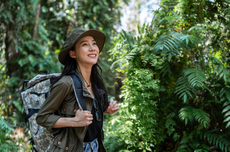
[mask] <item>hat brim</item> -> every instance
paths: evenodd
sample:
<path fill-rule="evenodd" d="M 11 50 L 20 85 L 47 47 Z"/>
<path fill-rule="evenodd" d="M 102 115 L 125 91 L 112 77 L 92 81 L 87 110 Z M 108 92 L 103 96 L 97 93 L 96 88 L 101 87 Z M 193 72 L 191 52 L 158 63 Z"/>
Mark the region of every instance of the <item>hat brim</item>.
<path fill-rule="evenodd" d="M 78 41 L 79 40 L 84 37 L 87 36 L 92 36 L 95 40 L 99 49 L 100 53 L 102 51 L 106 38 L 105 34 L 97 30 L 88 30 L 84 32 L 72 42 L 72 44 L 60 52 L 58 57 L 60 62 L 64 65 L 65 65 L 66 59 L 68 54 L 71 49 Z"/>

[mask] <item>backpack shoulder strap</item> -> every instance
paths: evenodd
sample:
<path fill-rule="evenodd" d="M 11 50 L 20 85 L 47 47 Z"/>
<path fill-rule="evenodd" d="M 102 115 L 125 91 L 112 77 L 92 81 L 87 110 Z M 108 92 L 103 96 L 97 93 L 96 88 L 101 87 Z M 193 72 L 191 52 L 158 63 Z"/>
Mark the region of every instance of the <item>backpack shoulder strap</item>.
<path fill-rule="evenodd" d="M 71 77 L 74 89 L 75 96 L 79 106 L 81 110 L 87 110 L 86 105 L 85 99 L 83 95 L 83 91 L 82 84 L 80 77 L 75 73 L 75 74 L 68 75 Z"/>

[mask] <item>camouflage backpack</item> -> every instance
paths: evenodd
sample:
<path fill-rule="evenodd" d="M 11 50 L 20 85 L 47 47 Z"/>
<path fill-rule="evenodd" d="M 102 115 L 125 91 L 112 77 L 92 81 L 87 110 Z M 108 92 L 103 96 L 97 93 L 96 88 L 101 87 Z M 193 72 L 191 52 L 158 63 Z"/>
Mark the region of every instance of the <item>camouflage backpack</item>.
<path fill-rule="evenodd" d="M 39 74 L 29 81 L 27 80 L 24 81 L 23 86 L 21 93 L 22 99 L 26 114 L 25 121 L 30 123 L 29 124 L 30 131 L 32 138 L 31 136 L 30 140 L 33 146 L 33 152 L 45 152 L 51 141 L 51 140 L 55 135 L 51 134 L 47 129 L 37 124 L 36 120 L 37 114 L 42 105 L 48 96 L 49 96 L 50 92 L 51 79 L 60 75 L 60 73 L 55 73 L 57 74 Z M 83 89 L 82 88 L 82 84 L 78 75 L 74 74 L 70 75 L 74 88 L 75 95 L 80 108 L 85 110 L 86 106 L 84 98 L 82 94 Z M 28 89 L 24 90 L 25 85 L 26 85 Z"/>

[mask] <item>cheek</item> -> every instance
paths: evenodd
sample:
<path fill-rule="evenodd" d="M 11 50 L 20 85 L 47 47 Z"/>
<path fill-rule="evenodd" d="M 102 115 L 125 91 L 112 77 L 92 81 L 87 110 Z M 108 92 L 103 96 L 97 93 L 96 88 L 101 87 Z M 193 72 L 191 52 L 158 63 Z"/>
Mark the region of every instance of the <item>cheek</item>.
<path fill-rule="evenodd" d="M 100 52 L 98 47 L 97 45 L 97 49 L 96 49 L 98 53 Z"/>
<path fill-rule="evenodd" d="M 76 57 L 77 59 L 81 59 L 84 55 L 84 53 L 85 53 L 83 49 L 78 49 L 76 52 Z"/>

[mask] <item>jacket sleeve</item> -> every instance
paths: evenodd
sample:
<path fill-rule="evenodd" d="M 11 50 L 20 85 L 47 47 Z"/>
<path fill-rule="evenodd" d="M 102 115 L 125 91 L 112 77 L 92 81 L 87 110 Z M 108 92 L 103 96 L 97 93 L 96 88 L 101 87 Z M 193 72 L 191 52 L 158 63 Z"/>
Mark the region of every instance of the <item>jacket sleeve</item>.
<path fill-rule="evenodd" d="M 54 134 L 58 132 L 60 128 L 52 128 L 55 123 L 61 116 L 53 114 L 59 109 L 59 108 L 67 96 L 70 90 L 70 84 L 64 82 L 60 82 L 60 80 L 54 84 L 51 88 L 50 94 L 49 96 L 44 103 L 39 111 L 37 116 L 36 118 L 37 124 L 38 124 L 46 128 L 50 133 Z"/>

